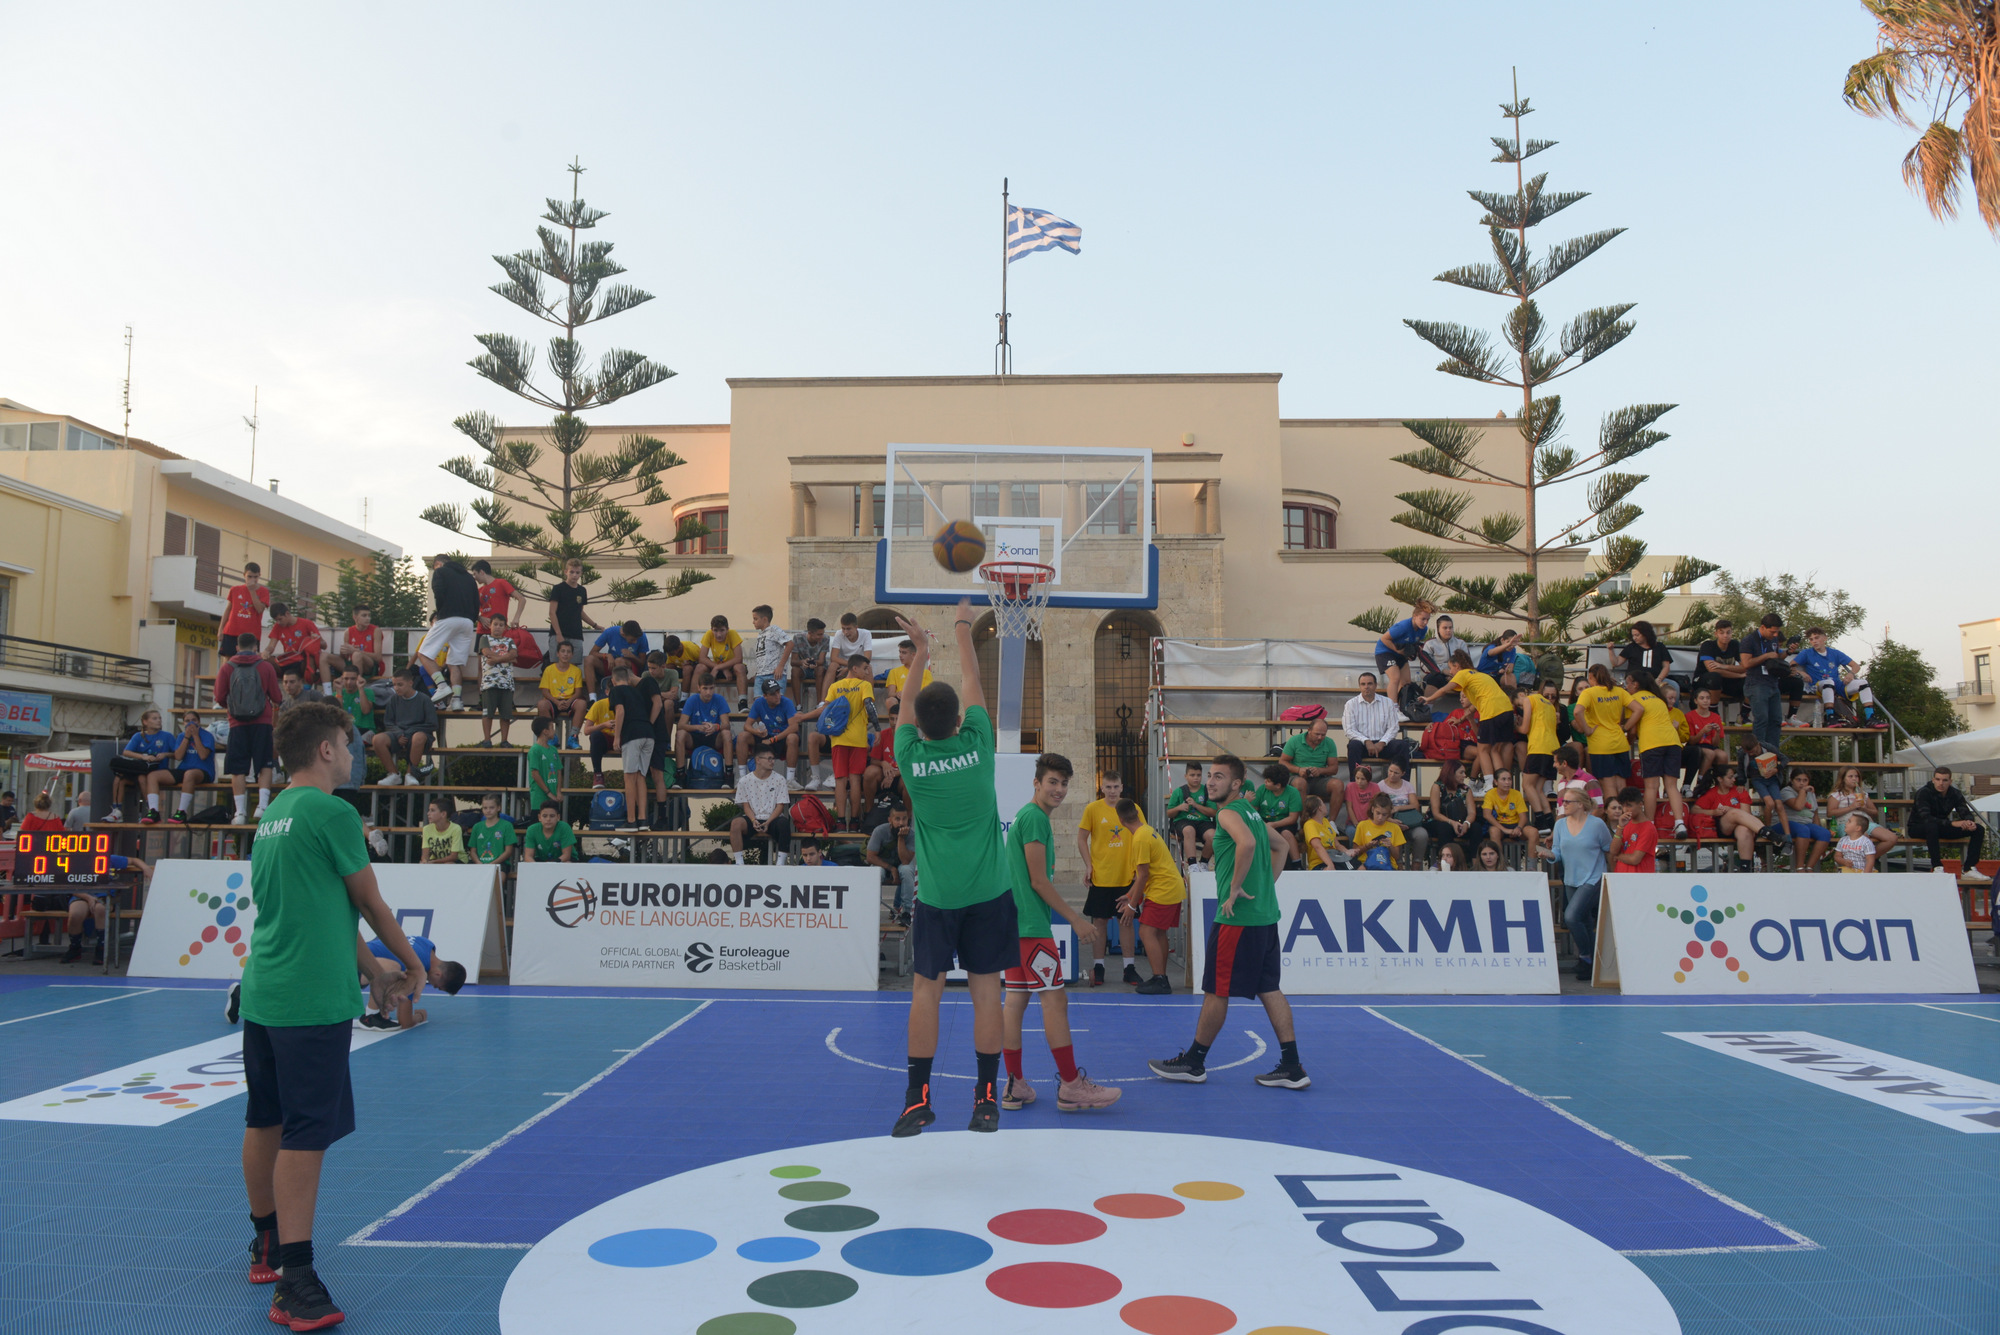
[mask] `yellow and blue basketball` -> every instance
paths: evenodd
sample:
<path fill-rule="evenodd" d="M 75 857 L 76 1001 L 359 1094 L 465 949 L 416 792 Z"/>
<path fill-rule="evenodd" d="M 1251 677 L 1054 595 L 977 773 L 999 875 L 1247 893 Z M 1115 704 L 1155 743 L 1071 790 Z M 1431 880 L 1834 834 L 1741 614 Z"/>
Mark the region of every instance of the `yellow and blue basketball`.
<path fill-rule="evenodd" d="M 955 573 L 966 573 L 983 562 L 987 547 L 985 536 L 977 525 L 967 520 L 954 520 L 945 525 L 935 534 L 933 545 L 934 557 L 939 565 Z"/>

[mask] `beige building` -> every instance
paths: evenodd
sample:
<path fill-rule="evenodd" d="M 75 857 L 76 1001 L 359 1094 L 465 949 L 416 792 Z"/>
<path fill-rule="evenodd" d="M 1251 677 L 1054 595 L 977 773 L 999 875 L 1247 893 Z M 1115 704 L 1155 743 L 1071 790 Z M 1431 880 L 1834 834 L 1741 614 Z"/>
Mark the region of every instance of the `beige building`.
<path fill-rule="evenodd" d="M 1959 681 L 1939 683 L 1953 698 L 1952 703 L 1973 730 L 2000 725 L 2000 703 L 1996 703 L 1995 670 L 2000 663 L 2000 617 L 1960 624 L 1961 670 Z"/>
<path fill-rule="evenodd" d="M 216 629 L 225 610 L 223 589 L 240 581 L 243 563 L 255 560 L 273 585 L 304 601 L 335 584 L 337 562 L 401 549 L 278 494 L 140 439 L 125 440 L 75 417 L 43 412 L 0 397 L 0 689 L 49 696 L 52 706 L 45 735 L 10 735 L 14 754 L 81 745 L 86 739 L 126 735 L 146 706 L 191 702 L 197 681 L 216 667 Z"/>

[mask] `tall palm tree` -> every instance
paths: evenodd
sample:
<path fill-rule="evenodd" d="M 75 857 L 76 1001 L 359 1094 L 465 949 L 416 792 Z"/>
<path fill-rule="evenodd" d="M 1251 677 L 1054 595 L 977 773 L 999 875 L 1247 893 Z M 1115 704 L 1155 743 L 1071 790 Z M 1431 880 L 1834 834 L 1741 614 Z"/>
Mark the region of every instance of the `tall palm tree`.
<path fill-rule="evenodd" d="M 1861 0 L 1878 25 L 1878 52 L 1849 68 L 1843 94 L 1849 105 L 1866 116 L 1892 120 L 1914 129 L 1921 124 L 1904 103 L 1926 108 L 1927 122 L 1903 161 L 1902 176 L 1939 220 L 1956 217 L 1964 180 L 1970 178 L 1977 207 L 1989 230 L 2000 236 L 2000 0 Z M 1962 104 L 1965 110 L 1956 129 L 1947 120 Z"/>

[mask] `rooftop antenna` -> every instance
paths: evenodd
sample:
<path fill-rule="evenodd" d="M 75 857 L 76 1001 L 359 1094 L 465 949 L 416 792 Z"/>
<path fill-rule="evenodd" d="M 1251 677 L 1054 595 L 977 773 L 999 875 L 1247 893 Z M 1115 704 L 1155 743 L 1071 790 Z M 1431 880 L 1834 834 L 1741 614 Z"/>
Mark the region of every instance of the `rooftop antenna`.
<path fill-rule="evenodd" d="M 256 440 L 259 425 L 258 406 L 259 387 L 253 386 L 253 414 L 242 419 L 251 432 L 250 464 L 248 476 L 254 486 Z"/>
<path fill-rule="evenodd" d="M 133 327 L 128 324 L 125 328 L 124 337 L 124 345 L 126 353 L 126 364 L 122 395 L 123 415 L 123 424 L 121 438 L 121 445 L 129 450 L 130 396 Z"/>

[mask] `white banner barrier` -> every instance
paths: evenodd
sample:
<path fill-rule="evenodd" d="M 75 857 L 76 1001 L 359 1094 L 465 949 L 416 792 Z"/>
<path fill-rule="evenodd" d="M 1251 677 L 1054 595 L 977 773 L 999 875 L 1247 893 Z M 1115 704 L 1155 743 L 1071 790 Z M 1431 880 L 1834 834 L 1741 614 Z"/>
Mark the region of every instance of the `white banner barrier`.
<path fill-rule="evenodd" d="M 1977 993 L 1978 987 L 1955 880 L 1946 872 L 1926 876 L 1765 873 L 1707 875 L 1610 873 L 1600 910 L 1595 980 L 1629 994 Z"/>
<path fill-rule="evenodd" d="M 172 859 L 156 863 L 128 973 L 133 977 L 237 979 L 254 943 L 255 908 L 248 861 Z M 407 934 L 427 936 L 444 958 L 464 963 L 475 981 L 482 957 L 499 928 L 498 876 L 493 866 L 424 866 L 378 863 L 374 867 L 381 893 Z M 364 921 L 361 932 L 372 940 L 373 933 Z"/>
<path fill-rule="evenodd" d="M 523 866 L 517 879 L 512 981 L 514 985 L 877 990 L 880 870 L 794 864 L 778 867 L 695 864 L 536 863 Z"/>
<path fill-rule="evenodd" d="M 1552 994 L 1560 991 L 1548 887 L 1544 877 L 1527 873 L 1447 873 L 1372 871 L 1292 871 L 1277 880 L 1283 991 L 1292 994 Z M 1192 968 L 1198 983 L 1204 968 L 1207 933 L 1219 900 L 1214 873 L 1200 871 L 1191 877 L 1195 920 L 1189 935 Z"/>

